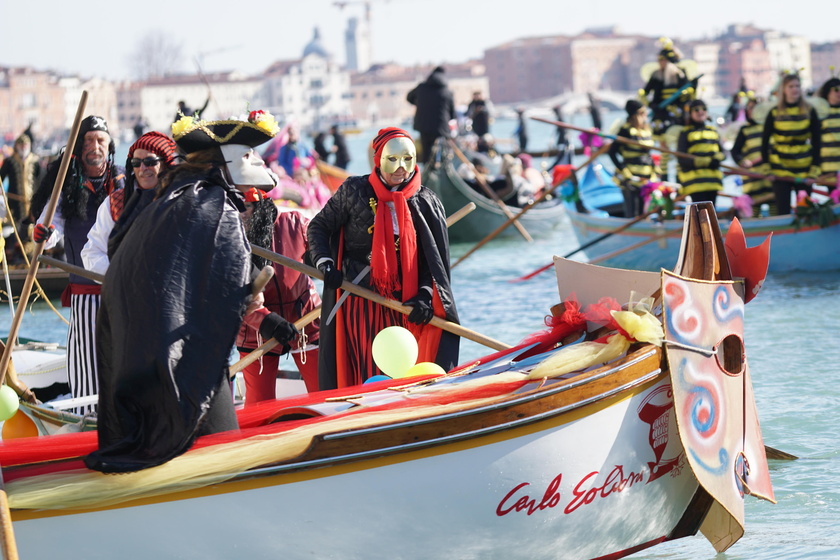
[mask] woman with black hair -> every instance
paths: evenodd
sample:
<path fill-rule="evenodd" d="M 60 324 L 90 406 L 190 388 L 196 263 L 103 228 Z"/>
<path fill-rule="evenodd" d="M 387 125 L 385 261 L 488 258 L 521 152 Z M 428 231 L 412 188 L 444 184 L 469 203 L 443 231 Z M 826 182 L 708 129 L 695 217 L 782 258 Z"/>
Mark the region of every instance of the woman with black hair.
<path fill-rule="evenodd" d="M 622 125 L 616 137 L 633 141 L 630 143 L 616 141 L 611 144 L 609 151 L 609 156 L 615 167 L 615 180 L 621 188 L 624 199 L 624 217 L 631 218 L 641 215 L 643 211 L 643 199 L 641 195 L 641 188 L 657 174 L 650 151 L 654 144 L 651 129 L 648 120 L 648 110 L 642 103 L 634 99 L 629 99 L 624 107 L 627 113 L 627 120 Z"/>
<path fill-rule="evenodd" d="M 696 99 L 689 104 L 686 124 L 679 136 L 677 151 L 694 156 L 678 158 L 679 169 L 678 176 L 681 187 L 680 194 L 690 195 L 692 202 L 708 201 L 715 204 L 717 193 L 723 189 L 723 176 L 720 165 L 726 157 L 721 145 L 719 133 L 715 127 L 707 123 L 708 111 L 704 101 Z"/>

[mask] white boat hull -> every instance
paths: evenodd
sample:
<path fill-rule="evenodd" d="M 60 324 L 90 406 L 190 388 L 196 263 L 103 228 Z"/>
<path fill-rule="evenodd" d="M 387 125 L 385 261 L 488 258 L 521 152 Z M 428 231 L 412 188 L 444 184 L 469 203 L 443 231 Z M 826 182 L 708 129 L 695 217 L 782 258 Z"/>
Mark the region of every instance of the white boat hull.
<path fill-rule="evenodd" d="M 639 418 L 645 400 L 670 400 L 670 384 L 660 376 L 660 381 L 628 398 L 587 407 L 596 411 L 578 411 L 495 435 L 343 465 L 230 482 L 201 491 L 201 497 L 187 493 L 87 513 L 33 512 L 13 524 L 22 559 L 53 558 L 67 550 L 79 551 L 86 558 L 321 558 L 398 559 L 460 558 L 589 559 L 663 540 L 680 520 L 697 488 L 676 434 L 673 414 L 666 412 L 655 427 Z M 658 464 L 651 438 L 654 429 L 669 445 L 658 447 L 660 466 L 671 460 L 670 472 L 651 481 L 650 464 Z"/>

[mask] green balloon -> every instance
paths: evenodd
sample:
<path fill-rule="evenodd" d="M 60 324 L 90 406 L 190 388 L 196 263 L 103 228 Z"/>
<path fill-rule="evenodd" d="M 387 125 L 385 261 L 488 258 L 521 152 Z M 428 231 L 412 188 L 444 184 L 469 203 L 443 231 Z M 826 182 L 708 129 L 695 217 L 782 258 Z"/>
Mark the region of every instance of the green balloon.
<path fill-rule="evenodd" d="M 0 386 L 0 421 L 5 421 L 12 417 L 17 411 L 19 407 L 19 400 L 18 396 L 10 386 L 3 384 L 5 385 Z"/>
<path fill-rule="evenodd" d="M 399 326 L 392 326 L 384 329 L 378 333 L 374 339 L 372 347 L 373 360 L 383 373 L 394 378 L 400 377 L 415 364 L 419 353 L 417 341 L 409 330 Z"/>

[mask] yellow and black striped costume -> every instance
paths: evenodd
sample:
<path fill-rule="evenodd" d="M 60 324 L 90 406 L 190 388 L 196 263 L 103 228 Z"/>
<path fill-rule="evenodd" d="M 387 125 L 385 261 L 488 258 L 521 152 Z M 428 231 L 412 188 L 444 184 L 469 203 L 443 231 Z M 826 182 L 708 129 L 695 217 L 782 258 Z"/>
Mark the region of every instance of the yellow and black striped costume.
<path fill-rule="evenodd" d="M 761 153 L 763 125 L 749 119 L 746 123 L 740 128 L 730 152 L 732 159 L 740 166 L 746 168 L 757 174 L 766 175 L 769 171 L 769 165 L 763 163 L 757 164 L 761 159 Z M 769 198 L 773 191 L 771 182 L 765 178 L 742 175 L 742 192 L 749 195 L 755 199 L 760 197 L 760 202 L 768 204 L 770 215 L 776 215 L 775 201 Z M 756 204 L 753 208 L 753 217 L 759 216 L 760 205 Z"/>
<path fill-rule="evenodd" d="M 624 123 L 616 135 L 650 147 L 646 148 L 618 141 L 610 146 L 609 155 L 616 168 L 616 177 L 620 176 L 622 170 L 626 168 L 632 176 L 640 178 L 641 180 L 628 179 L 628 183 L 638 188 L 644 185 L 654 173 L 654 167 L 649 148 L 655 146 L 650 129 L 640 129 L 632 126 L 628 123 Z"/>
<path fill-rule="evenodd" d="M 651 120 L 653 131 L 656 136 L 661 136 L 670 125 L 682 123 L 684 117 L 683 106 L 694 98 L 694 88 L 688 88 L 678 97 L 663 107 L 663 103 L 671 98 L 677 91 L 690 83 L 683 70 L 679 69 L 675 75 L 673 83 L 666 83 L 662 70 L 654 71 L 642 92 L 645 99 L 652 95 L 650 105 L 652 111 Z"/>
<path fill-rule="evenodd" d="M 692 158 L 678 157 L 679 167 L 678 178 L 682 186 L 680 194 L 687 195 L 700 192 L 721 191 L 723 175 L 719 167 L 725 156 L 720 143 L 720 137 L 716 128 L 710 125 L 693 123 L 687 125 L 681 132 L 678 143 L 678 151 L 692 155 Z"/>
<path fill-rule="evenodd" d="M 836 176 L 840 169 L 840 106 L 831 106 L 827 117 L 822 120 L 821 151 L 821 174 L 828 174 Z"/>
<path fill-rule="evenodd" d="M 643 211 L 640 190 L 653 176 L 656 172 L 650 152 L 650 147 L 655 146 L 650 128 L 641 129 L 625 122 L 618 132 L 617 137 L 631 140 L 638 145 L 616 141 L 610 146 L 609 155 L 615 167 L 614 181 L 622 188 L 625 200 L 624 209 L 625 217 L 632 217 L 638 215 Z"/>
<path fill-rule="evenodd" d="M 748 120 L 739 130 L 731 150 L 731 156 L 738 166 L 753 169 L 757 161 L 761 159 L 761 152 L 763 128 L 763 124 Z M 742 192 L 752 195 L 771 191 L 771 186 L 769 180 L 762 178 L 743 176 Z M 763 173 L 765 170 L 755 169 L 756 173 Z"/>
<path fill-rule="evenodd" d="M 812 166 L 819 166 L 821 138 L 820 122 L 814 109 L 807 111 L 801 111 L 798 105 L 784 107 L 781 111 L 778 107 L 772 109 L 764 124 L 762 150 L 763 161 L 769 162 L 771 173 L 777 177 L 806 178 L 810 175 Z"/>

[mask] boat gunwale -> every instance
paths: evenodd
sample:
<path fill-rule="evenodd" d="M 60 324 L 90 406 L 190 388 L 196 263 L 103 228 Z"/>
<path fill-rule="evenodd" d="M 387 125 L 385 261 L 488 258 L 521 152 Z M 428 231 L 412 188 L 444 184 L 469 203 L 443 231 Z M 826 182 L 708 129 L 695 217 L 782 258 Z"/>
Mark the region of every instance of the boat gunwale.
<path fill-rule="evenodd" d="M 337 455 L 293 463 L 286 463 L 249 470 L 233 476 L 230 481 L 241 480 L 253 477 L 269 476 L 309 468 L 356 461 L 370 458 L 396 454 L 478 438 L 544 421 L 612 397 L 654 380 L 662 375 L 662 368 L 656 369 L 613 389 L 573 403 L 526 417 L 476 430 L 467 431 L 431 439 L 388 447 L 384 447 L 343 455 Z M 436 418 L 431 421 L 442 419 Z"/>
<path fill-rule="evenodd" d="M 336 440 L 359 435 L 421 425 L 438 421 L 495 411 L 499 409 L 526 404 L 533 401 L 555 396 L 561 393 L 602 379 L 619 371 L 649 358 L 656 353 L 656 348 L 638 349 L 630 360 L 622 359 L 619 364 L 599 368 L 585 372 L 549 387 L 539 387 L 517 397 L 505 399 L 498 402 L 473 408 L 422 418 L 420 418 L 384 425 L 322 435 L 323 440 Z M 539 378 L 532 381 L 540 381 Z"/>
<path fill-rule="evenodd" d="M 656 379 L 664 373 L 660 364 L 656 367 L 638 375 L 619 386 L 605 390 L 568 404 L 506 422 L 493 424 L 484 428 L 424 439 L 420 441 L 360 451 L 352 453 L 298 461 L 293 458 L 285 462 L 251 469 L 233 476 L 230 480 L 239 480 L 255 477 L 267 476 L 315 467 L 351 462 L 378 456 L 392 455 L 486 436 L 550 419 L 610 398 Z M 313 443 L 305 453 L 310 452 L 317 442 L 336 442 L 343 439 L 383 433 L 396 430 L 404 430 L 438 422 L 448 422 L 469 416 L 491 413 L 502 409 L 526 405 L 533 402 L 555 397 L 559 394 L 588 384 L 600 382 L 611 376 L 623 371 L 628 367 L 650 359 L 659 352 L 656 348 L 638 349 L 630 360 L 623 359 L 617 364 L 585 372 L 594 374 L 581 379 L 577 377 L 548 388 L 538 388 L 525 395 L 474 408 L 427 417 L 419 418 L 383 425 L 322 434 L 313 439 Z"/>

